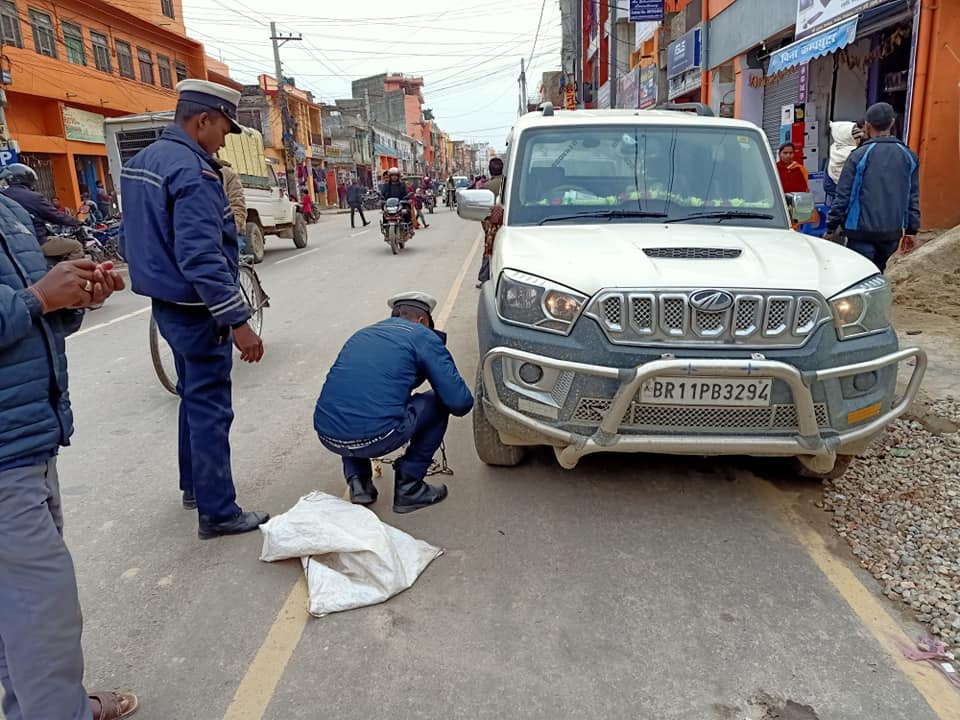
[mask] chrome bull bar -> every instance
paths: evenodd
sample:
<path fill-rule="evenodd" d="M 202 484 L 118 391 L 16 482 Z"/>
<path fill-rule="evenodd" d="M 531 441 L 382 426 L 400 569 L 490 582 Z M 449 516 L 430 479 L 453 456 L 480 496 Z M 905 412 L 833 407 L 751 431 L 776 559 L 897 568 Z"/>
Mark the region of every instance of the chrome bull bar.
<path fill-rule="evenodd" d="M 807 456 L 814 458 L 826 469 L 832 467 L 838 448 L 873 436 L 906 411 L 917 395 L 927 364 L 926 352 L 919 348 L 907 348 L 873 360 L 816 371 L 802 371 L 786 363 L 763 359 L 660 359 L 632 368 L 622 369 L 554 359 L 519 350 L 498 347 L 489 351 L 482 360 L 483 397 L 499 415 L 543 437 L 554 446 L 558 461 L 564 468 L 572 469 L 583 456 L 600 452 L 644 452 L 670 454 L 713 455 Z M 645 382 L 657 376 L 692 377 L 702 376 L 743 378 L 754 376 L 771 377 L 785 383 L 790 389 L 796 408 L 798 431 L 794 436 L 773 437 L 758 435 L 623 435 L 618 432 L 624 416 Z M 619 386 L 599 426 L 591 436 L 565 430 L 528 416 L 506 405 L 499 396 L 494 376 L 494 365 L 504 357 L 559 370 L 619 381 Z M 829 437 L 820 434 L 811 387 L 813 383 L 879 370 L 912 358 L 916 361 L 904 394 L 889 410 L 863 425 Z"/>

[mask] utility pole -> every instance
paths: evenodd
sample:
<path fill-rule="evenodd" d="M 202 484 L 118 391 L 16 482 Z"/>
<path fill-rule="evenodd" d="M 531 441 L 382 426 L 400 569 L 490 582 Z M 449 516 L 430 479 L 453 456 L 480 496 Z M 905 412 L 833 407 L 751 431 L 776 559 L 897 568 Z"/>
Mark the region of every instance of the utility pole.
<path fill-rule="evenodd" d="M 299 188 L 296 180 L 293 124 L 286 95 L 279 50 L 282 45 L 289 41 L 302 41 L 302 35 L 289 35 L 282 36 L 277 34 L 275 22 L 271 22 L 270 26 L 273 49 L 278 96 L 278 102 L 280 107 L 284 154 L 285 173 L 287 181 L 287 192 L 299 200 Z"/>
<path fill-rule="evenodd" d="M 521 58 L 521 70 L 519 78 L 520 94 L 519 114 L 522 116 L 527 112 L 527 90 L 525 70 L 525 62 L 523 58 Z"/>
<path fill-rule="evenodd" d="M 575 53 L 574 72 L 574 76 L 576 92 L 576 105 L 579 109 L 584 107 L 582 98 L 583 72 L 583 0 L 576 0 L 575 26 L 574 37 Z"/>
<path fill-rule="evenodd" d="M 617 27 L 618 15 L 618 0 L 613 0 L 609 7 L 609 20 L 611 29 L 609 41 L 610 45 L 610 71 L 609 75 L 610 99 L 610 108 L 617 108 L 618 72 L 619 43 Z"/>

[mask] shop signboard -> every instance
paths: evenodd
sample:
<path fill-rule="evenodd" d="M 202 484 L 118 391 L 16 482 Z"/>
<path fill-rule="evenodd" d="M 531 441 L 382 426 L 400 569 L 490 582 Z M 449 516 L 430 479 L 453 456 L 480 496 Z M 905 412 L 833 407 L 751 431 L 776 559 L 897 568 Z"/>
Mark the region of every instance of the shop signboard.
<path fill-rule="evenodd" d="M 104 121 L 104 116 L 67 106 L 62 106 L 62 113 L 65 131 L 66 140 L 105 144 Z"/>
<path fill-rule="evenodd" d="M 634 109 L 638 107 L 638 90 L 640 67 L 636 66 L 622 77 L 618 80 L 618 88 L 616 106 L 623 109 Z"/>
<path fill-rule="evenodd" d="M 866 10 L 894 0 L 798 0 L 796 27 L 796 37 L 800 39 L 832 24 L 854 16 Z"/>
<path fill-rule="evenodd" d="M 673 100 L 700 88 L 702 84 L 702 76 L 700 70 L 692 70 L 684 73 L 676 77 L 668 79 L 668 99 Z"/>
<path fill-rule="evenodd" d="M 0 167 L 6 167 L 12 164 L 19 162 L 19 156 L 17 150 L 12 147 L 8 146 L 6 147 L 0 148 Z"/>
<path fill-rule="evenodd" d="M 632 22 L 662 21 L 664 17 L 664 0 L 629 0 L 629 20 Z"/>
<path fill-rule="evenodd" d="M 836 24 L 816 34 L 793 43 L 772 53 L 768 64 L 767 75 L 770 76 L 792 67 L 805 64 L 814 59 L 827 55 L 845 47 L 856 39 L 859 17 L 854 17 L 848 20 Z"/>
<path fill-rule="evenodd" d="M 641 70 L 639 78 L 638 108 L 642 109 L 655 106 L 657 102 L 657 71 L 658 69 L 656 65 L 648 65 Z"/>
<path fill-rule="evenodd" d="M 667 78 L 671 79 L 691 70 L 700 70 L 701 60 L 701 31 L 699 27 L 689 31 L 668 46 L 667 55 Z"/>
<path fill-rule="evenodd" d="M 564 92 L 564 108 L 568 110 L 572 110 L 576 109 L 577 98 L 576 95 L 576 84 L 569 82 L 565 85 Z"/>

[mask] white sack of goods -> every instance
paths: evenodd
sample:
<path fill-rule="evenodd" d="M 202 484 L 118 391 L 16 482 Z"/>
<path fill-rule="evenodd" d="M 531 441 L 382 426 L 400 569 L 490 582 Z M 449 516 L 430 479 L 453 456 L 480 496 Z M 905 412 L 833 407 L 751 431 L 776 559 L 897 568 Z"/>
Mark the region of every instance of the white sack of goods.
<path fill-rule="evenodd" d="M 309 612 L 315 616 L 377 604 L 409 588 L 432 560 L 443 551 L 384 523 L 372 511 L 324 492 L 314 492 L 301 498 L 293 508 L 260 526 L 264 537 L 260 559 L 269 562 L 300 557 L 306 575 L 309 598 Z"/>

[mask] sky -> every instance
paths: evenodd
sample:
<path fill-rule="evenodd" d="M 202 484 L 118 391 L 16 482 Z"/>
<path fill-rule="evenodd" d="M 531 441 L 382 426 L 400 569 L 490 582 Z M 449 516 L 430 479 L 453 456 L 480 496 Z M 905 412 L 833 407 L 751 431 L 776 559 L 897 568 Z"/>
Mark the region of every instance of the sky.
<path fill-rule="evenodd" d="M 293 77 L 298 87 L 312 91 L 323 103 L 351 96 L 351 79 L 387 72 L 424 77 L 424 108 L 431 108 L 440 128 L 460 140 L 491 143 L 495 148 L 503 148 L 508 131 L 518 116 L 519 98 L 518 80 L 521 58 L 528 63 L 527 82 L 529 97 L 537 94 L 543 72 L 560 69 L 561 19 L 557 0 L 425 0 L 403 3 L 392 0 L 367 0 L 363 3 L 327 0 L 307 4 L 301 0 L 184 0 L 184 16 L 188 34 L 205 44 L 208 54 L 228 64 L 233 79 L 252 84 L 260 73 L 275 74 L 269 25 L 273 19 L 280 34 L 302 34 L 302 42 L 288 42 L 280 49 L 284 75 Z"/>

